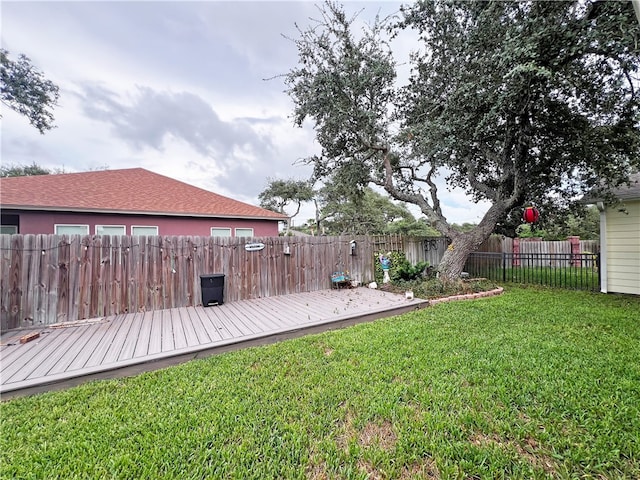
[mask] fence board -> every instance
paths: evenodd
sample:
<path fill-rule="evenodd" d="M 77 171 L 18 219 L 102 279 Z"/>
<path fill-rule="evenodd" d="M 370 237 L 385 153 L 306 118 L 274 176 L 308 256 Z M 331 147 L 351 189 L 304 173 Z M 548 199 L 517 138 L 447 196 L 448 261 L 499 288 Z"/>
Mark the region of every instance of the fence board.
<path fill-rule="evenodd" d="M 47 265 L 47 289 L 46 314 L 45 312 L 46 318 L 51 318 L 55 319 L 54 322 L 58 321 L 56 308 L 58 303 L 57 299 L 58 295 L 58 282 L 59 248 L 58 250 L 59 243 L 58 239 L 54 237 L 47 237 L 45 254 L 48 258 Z"/>
<path fill-rule="evenodd" d="M 33 285 L 35 288 L 27 288 L 24 292 L 23 312 L 20 320 L 24 323 L 36 324 L 36 305 L 42 291 L 38 286 L 40 283 L 40 276 L 39 271 L 41 252 L 37 245 L 38 239 L 35 235 L 29 235 L 24 238 L 24 264 L 22 279 L 22 285 Z"/>

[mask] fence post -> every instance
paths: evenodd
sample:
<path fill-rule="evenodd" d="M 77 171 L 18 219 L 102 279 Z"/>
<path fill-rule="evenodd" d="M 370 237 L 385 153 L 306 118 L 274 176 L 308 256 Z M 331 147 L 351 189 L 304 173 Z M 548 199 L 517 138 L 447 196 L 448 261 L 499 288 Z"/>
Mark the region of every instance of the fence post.
<path fill-rule="evenodd" d="M 515 266 L 520 266 L 520 239 L 518 238 L 514 238 L 513 240 L 512 247 L 512 251 L 513 255 L 512 260 L 512 264 L 515 268 Z"/>
<path fill-rule="evenodd" d="M 580 253 L 580 236 L 570 236 L 566 238 L 570 242 L 571 248 L 571 264 L 577 268 L 582 268 L 582 259 Z"/>
<path fill-rule="evenodd" d="M 505 252 L 502 252 L 502 263 L 503 283 L 507 282 L 506 281 L 506 258 L 507 256 Z"/>

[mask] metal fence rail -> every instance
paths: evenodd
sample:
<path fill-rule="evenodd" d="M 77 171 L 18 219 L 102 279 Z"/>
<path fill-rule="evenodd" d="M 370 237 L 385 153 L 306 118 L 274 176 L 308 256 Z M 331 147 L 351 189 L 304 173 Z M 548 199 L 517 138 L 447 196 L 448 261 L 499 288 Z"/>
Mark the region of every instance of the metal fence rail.
<path fill-rule="evenodd" d="M 474 277 L 482 277 L 505 283 L 535 284 L 561 288 L 596 291 L 600 290 L 599 261 L 599 255 L 590 253 L 573 254 L 569 253 L 506 253 L 474 252 L 469 256 L 464 270 Z"/>

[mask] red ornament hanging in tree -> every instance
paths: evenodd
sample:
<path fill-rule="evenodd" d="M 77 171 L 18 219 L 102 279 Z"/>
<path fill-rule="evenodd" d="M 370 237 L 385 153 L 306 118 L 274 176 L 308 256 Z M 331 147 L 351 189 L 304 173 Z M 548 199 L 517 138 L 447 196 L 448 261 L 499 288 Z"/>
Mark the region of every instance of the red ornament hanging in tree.
<path fill-rule="evenodd" d="M 531 224 L 537 222 L 539 219 L 540 214 L 537 208 L 533 207 L 529 206 L 531 207 L 526 207 L 523 213 L 523 220 L 527 223 Z"/>

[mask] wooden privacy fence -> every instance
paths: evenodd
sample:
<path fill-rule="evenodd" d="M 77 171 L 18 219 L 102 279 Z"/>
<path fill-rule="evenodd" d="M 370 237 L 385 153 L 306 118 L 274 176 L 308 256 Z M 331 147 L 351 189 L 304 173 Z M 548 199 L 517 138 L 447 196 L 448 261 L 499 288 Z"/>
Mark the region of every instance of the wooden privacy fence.
<path fill-rule="evenodd" d="M 0 235 L 1 271 L 0 289 L 2 330 L 149 310 L 200 305 L 201 301 L 200 275 L 225 274 L 225 302 L 331 288 L 330 277 L 334 271 L 348 271 L 353 279 L 367 283 L 374 279 L 374 255 L 380 252 L 402 250 L 408 245 L 416 262 L 435 251 L 417 239 L 408 239 L 398 236 L 292 237 L 234 238 L 178 236 L 102 236 Z M 264 249 L 247 252 L 247 243 L 263 243 Z M 350 248 L 355 240 L 355 249 Z"/>
<path fill-rule="evenodd" d="M 478 248 L 477 252 L 492 252 L 512 254 L 523 254 L 548 255 L 563 254 L 581 254 L 598 253 L 600 249 L 598 240 L 580 240 L 579 237 L 570 237 L 566 240 L 560 241 L 544 241 L 534 238 L 525 238 L 515 239 L 496 235 L 492 235 Z"/>

